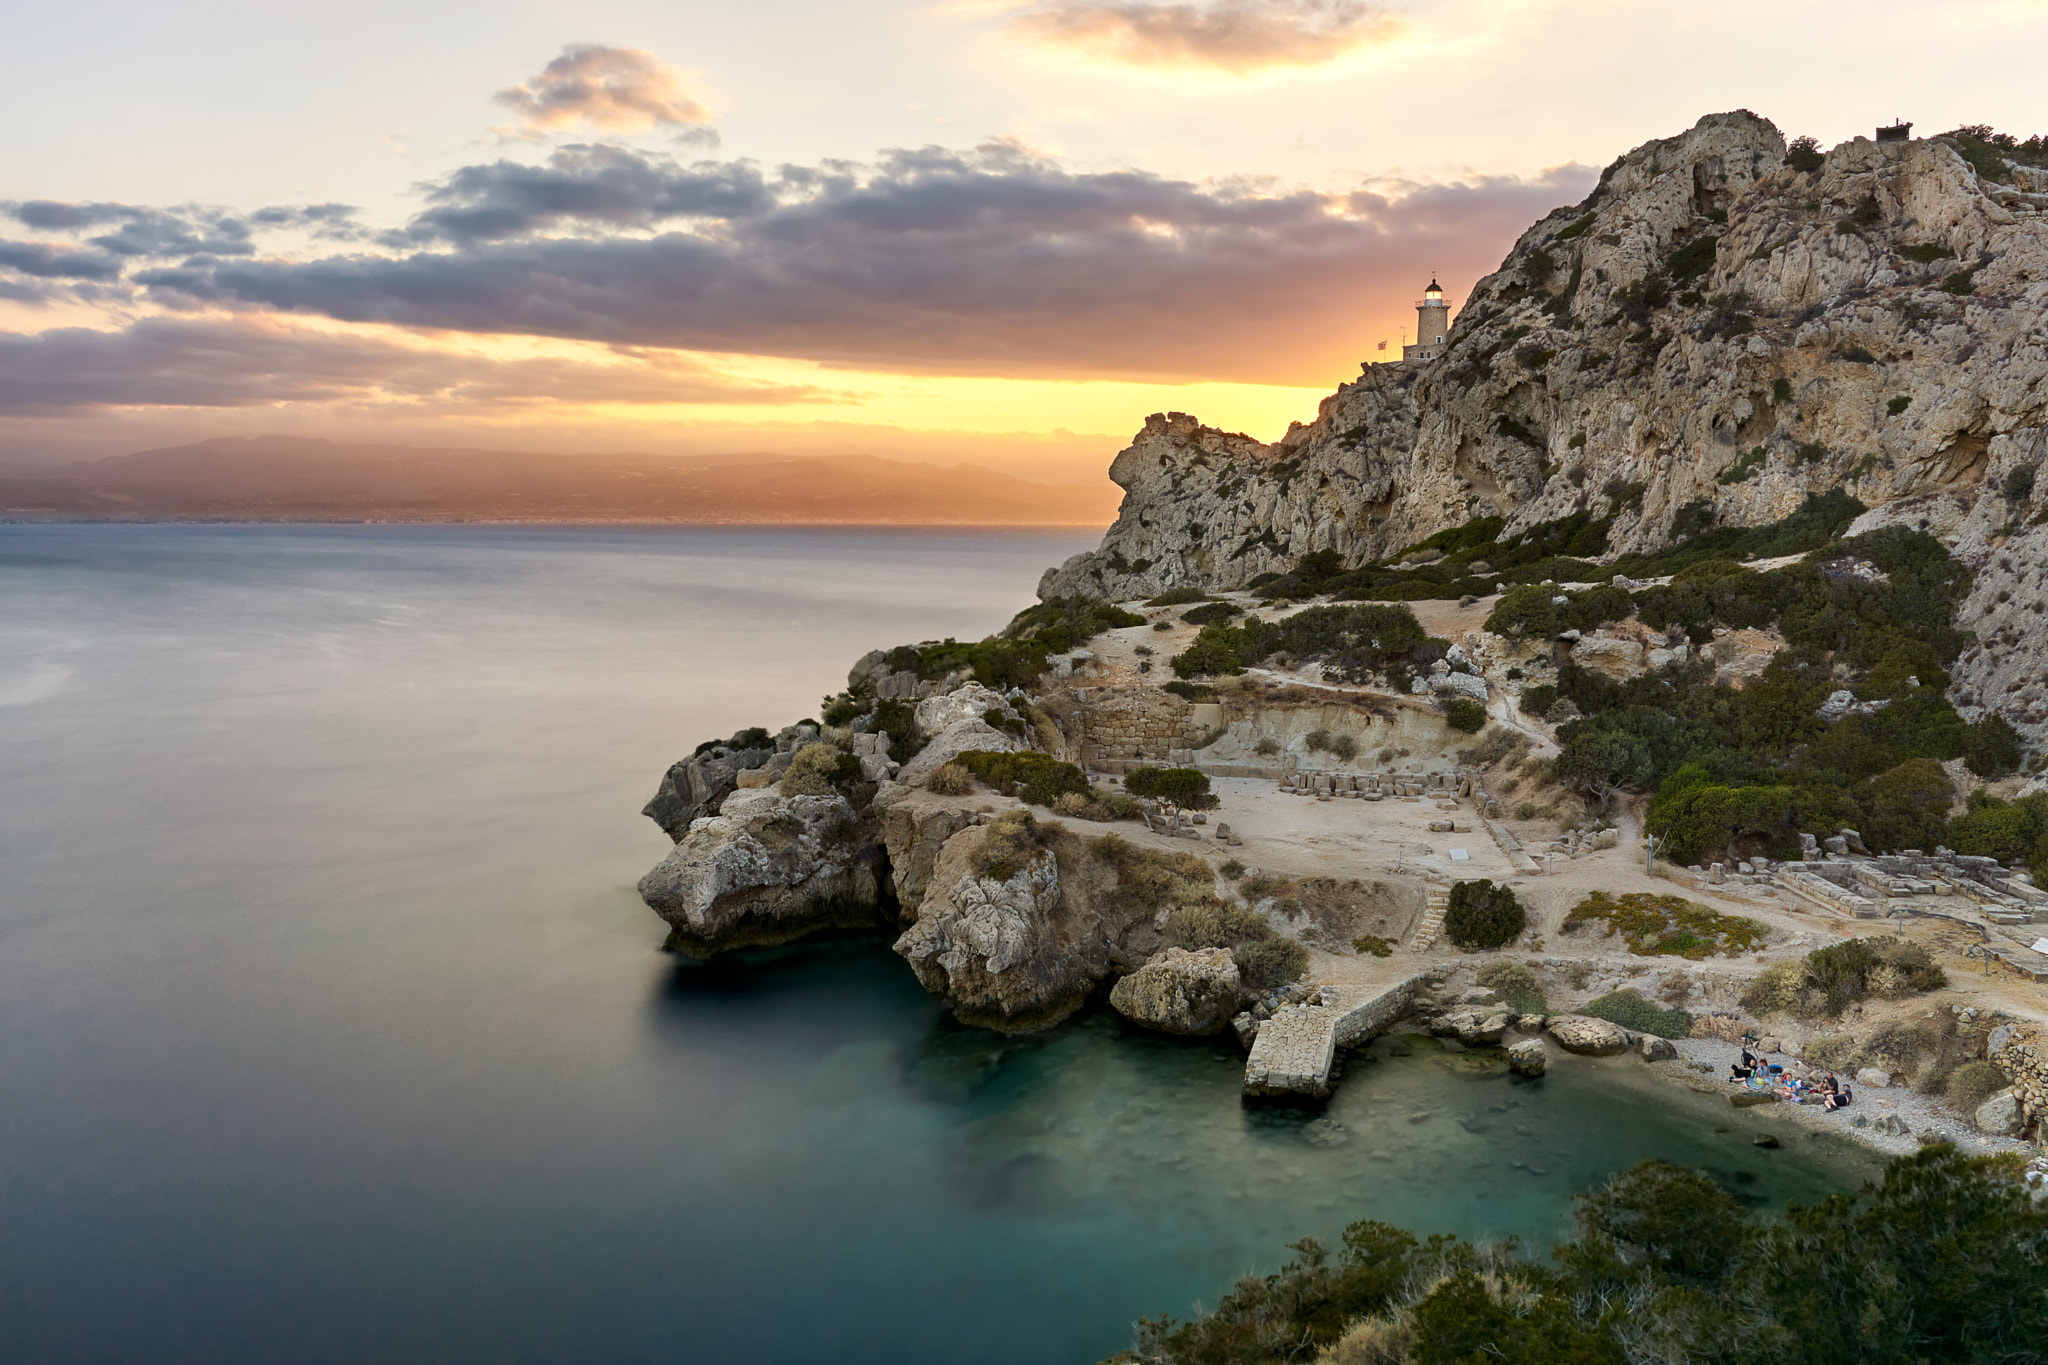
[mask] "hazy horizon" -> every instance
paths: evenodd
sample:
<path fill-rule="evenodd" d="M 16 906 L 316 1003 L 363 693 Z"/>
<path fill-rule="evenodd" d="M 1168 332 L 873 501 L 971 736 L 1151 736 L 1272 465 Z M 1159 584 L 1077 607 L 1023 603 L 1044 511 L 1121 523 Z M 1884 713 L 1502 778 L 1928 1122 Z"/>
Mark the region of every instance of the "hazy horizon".
<path fill-rule="evenodd" d="M 2010 2 L 1945 5 L 1939 25 L 1904 4 L 1724 7 L 1707 20 L 1683 9 L 1423 0 L 1384 8 L 1348 0 L 1207 0 L 1193 4 L 1010 0 L 722 7 L 627 0 L 594 14 L 536 4 L 465 23 L 462 11 L 367 2 L 344 17 L 233 1 L 172 19 L 137 0 L 98 0 L 22 13 L 4 107 L 20 127 L 0 208 L 0 463 L 47 463 L 268 433 L 346 441 L 663 454 L 867 452 L 897 460 L 1100 469 L 1152 411 L 1178 410 L 1270 442 L 1366 361 L 1396 354 L 1430 277 L 1458 304 L 1531 222 L 1584 196 L 1620 152 L 1738 106 L 1831 145 L 1903 116 L 1925 134 L 1976 121 L 2038 133 L 2042 105 L 2025 65 L 1983 61 L 1985 32 L 2020 51 L 2048 33 L 2048 8 Z"/>

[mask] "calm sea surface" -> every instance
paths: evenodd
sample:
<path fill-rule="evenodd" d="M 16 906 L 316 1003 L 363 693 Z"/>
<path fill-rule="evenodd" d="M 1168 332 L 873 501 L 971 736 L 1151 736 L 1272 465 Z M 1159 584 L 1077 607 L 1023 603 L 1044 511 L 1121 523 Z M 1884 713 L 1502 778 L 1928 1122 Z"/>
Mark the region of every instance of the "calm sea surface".
<path fill-rule="evenodd" d="M 1092 542 L 1094 534 L 811 530 L 0 526 L 0 1359 L 43 1362 L 1091 1362 L 1127 1343 L 1131 1319 L 1211 1300 L 1241 1271 L 1276 1265 L 1285 1242 L 1369 1215 L 1426 1229 L 1548 1240 L 1564 1229 L 1572 1191 L 1650 1155 L 1707 1165 L 1745 1196 L 1776 1204 L 1861 1177 L 1863 1166 L 1805 1140 L 1763 1152 L 1721 1107 L 1637 1088 L 1625 1058 L 1518 1082 L 1427 1043 L 1383 1042 L 1353 1069 L 1324 1124 L 1239 1106 L 1235 1051 L 1131 1035 L 1100 1013 L 1040 1038 L 1008 1042 L 951 1024 L 882 942 L 847 938 L 702 967 L 660 955 L 663 928 L 632 888 L 669 845 L 638 812 L 666 764 L 706 737 L 809 715 L 866 648 L 991 630 L 1028 601 L 1039 571 Z"/>

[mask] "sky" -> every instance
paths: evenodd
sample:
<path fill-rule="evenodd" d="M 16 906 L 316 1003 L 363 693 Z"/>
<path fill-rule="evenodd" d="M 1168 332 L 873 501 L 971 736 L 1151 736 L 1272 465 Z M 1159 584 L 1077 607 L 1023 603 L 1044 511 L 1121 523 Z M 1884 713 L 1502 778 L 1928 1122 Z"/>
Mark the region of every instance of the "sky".
<path fill-rule="evenodd" d="M 1058 480 L 1101 468 L 1151 411 L 1177 410 L 1270 441 L 1366 361 L 1396 355 L 1432 274 L 1456 303 L 1536 218 L 1584 196 L 1608 160 L 1714 112 L 1745 107 L 1828 146 L 1903 117 L 1924 134 L 1979 122 L 2022 135 L 2048 131 L 2048 86 L 2022 54 L 2048 39 L 2048 0 L 1680 5 L 1607 0 L 1188 0 L 804 0 L 306 4 L 300 0 L 4 0 L 9 58 L 0 114 L 14 130 L 0 164 L 0 464 L 52 463 L 233 434 L 566 451 L 861 453 L 992 466 Z"/>

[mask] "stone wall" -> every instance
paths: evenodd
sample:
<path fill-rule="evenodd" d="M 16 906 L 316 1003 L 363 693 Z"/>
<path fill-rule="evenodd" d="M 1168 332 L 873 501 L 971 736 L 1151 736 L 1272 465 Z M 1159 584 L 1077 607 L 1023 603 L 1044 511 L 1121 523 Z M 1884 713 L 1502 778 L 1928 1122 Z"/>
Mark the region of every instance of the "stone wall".
<path fill-rule="evenodd" d="M 2038 1037 L 2025 1037 L 2006 1042 L 1990 1059 L 2011 1081 L 2018 1095 L 2025 1121 L 2048 1127 L 2048 1049 Z"/>
<path fill-rule="evenodd" d="M 1081 734 L 1086 758 L 1112 760 L 1191 761 L 1186 752 L 1209 737 L 1209 730 L 1196 719 L 1197 708 L 1178 697 L 1153 687 L 1088 689 L 1081 718 Z"/>

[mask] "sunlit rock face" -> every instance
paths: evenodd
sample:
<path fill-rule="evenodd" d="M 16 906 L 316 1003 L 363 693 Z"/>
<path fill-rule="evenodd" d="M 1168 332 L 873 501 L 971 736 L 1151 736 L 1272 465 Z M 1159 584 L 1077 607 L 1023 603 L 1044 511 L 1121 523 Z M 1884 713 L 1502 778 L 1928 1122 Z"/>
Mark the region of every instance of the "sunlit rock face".
<path fill-rule="evenodd" d="M 1790 514 L 1807 495 L 1843 487 L 1873 509 L 1856 530 L 1897 523 L 1930 530 L 1982 576 L 1957 624 L 2001 639 L 1958 666 L 1951 696 L 1969 717 L 1997 709 L 2037 742 L 2048 737 L 2048 697 L 2037 683 L 2048 647 L 2038 606 L 2048 535 L 2028 525 L 2048 504 L 2048 479 L 2031 475 L 2048 454 L 2048 184 L 2048 176 L 2019 166 L 1988 182 L 1945 140 L 1843 143 L 1812 172 L 1785 165 L 1785 140 L 1770 122 L 1741 111 L 1709 116 L 1681 135 L 1640 146 L 1610 167 L 1591 196 L 1536 223 L 1460 306 L 1442 356 L 1419 365 L 1374 365 L 1324 400 L 1316 419 L 1271 445 L 1204 427 L 1188 414 L 1154 415 L 1110 469 L 1126 500 L 1100 547 L 1045 574 L 1040 595 L 1147 596 L 1181 585 L 1231 588 L 1323 549 L 1354 565 L 1389 556 L 1437 531 L 1485 515 L 1505 518 L 1505 535 L 1577 512 L 1612 516 L 1610 552 L 1649 549 L 1667 543 L 1674 514 L 1696 501 L 1711 506 L 1718 524 L 1760 525 Z"/>

